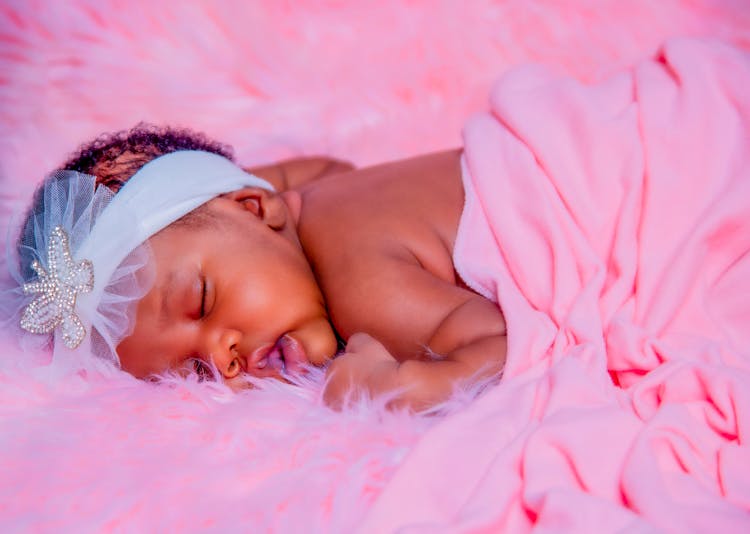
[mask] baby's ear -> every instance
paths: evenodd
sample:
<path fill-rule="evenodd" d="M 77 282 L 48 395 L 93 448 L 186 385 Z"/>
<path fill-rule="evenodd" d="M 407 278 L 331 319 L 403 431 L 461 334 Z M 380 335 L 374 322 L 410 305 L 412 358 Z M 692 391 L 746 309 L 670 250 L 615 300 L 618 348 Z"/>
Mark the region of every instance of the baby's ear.
<path fill-rule="evenodd" d="M 275 192 L 256 186 L 250 186 L 221 195 L 224 198 L 235 201 L 239 206 L 256 216 L 271 228 L 275 230 L 280 230 L 286 225 L 287 219 L 287 210 L 284 202 Z"/>

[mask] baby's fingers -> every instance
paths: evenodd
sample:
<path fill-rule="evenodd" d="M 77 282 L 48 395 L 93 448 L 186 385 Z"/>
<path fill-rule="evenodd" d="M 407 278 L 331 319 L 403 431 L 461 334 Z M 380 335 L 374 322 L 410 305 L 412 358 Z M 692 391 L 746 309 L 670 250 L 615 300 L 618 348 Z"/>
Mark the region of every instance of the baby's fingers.
<path fill-rule="evenodd" d="M 346 360 L 352 357 L 345 353 L 330 363 L 326 372 L 326 381 L 323 393 L 323 400 L 326 405 L 336 410 L 341 410 L 344 406 L 346 399 L 351 396 L 353 381 L 352 371 L 350 363 Z"/>
<path fill-rule="evenodd" d="M 334 409 L 340 409 L 351 401 L 357 401 L 363 394 L 372 397 L 391 390 L 395 387 L 399 364 L 382 345 L 367 335 L 354 340 L 358 352 L 348 352 L 338 357 L 330 364 L 326 374 L 327 380 L 323 393 L 323 401 Z"/>
<path fill-rule="evenodd" d="M 354 354 L 363 355 L 385 359 L 393 359 L 393 357 L 381 343 L 371 336 L 365 333 L 355 333 L 348 340 L 345 350 L 347 354 Z"/>

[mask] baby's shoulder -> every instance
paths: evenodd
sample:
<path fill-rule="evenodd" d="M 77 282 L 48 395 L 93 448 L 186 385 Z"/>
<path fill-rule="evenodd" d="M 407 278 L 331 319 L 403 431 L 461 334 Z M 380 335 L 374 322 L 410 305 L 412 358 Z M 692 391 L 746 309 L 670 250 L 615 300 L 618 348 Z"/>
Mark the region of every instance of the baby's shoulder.
<path fill-rule="evenodd" d="M 353 280 L 360 286 L 373 277 L 381 278 L 387 273 L 418 266 L 431 274 L 447 281 L 454 277 L 452 253 L 463 202 L 458 151 L 449 151 L 357 170 L 317 182 L 303 192 L 303 207 L 298 230 L 305 251 L 319 276 L 332 282 L 348 284 Z"/>
<path fill-rule="evenodd" d="M 306 252 L 325 299 L 330 317 L 340 334 L 346 337 L 356 332 L 367 332 L 374 335 L 396 353 L 405 353 L 400 340 L 418 337 L 424 341 L 435 325 L 424 309 L 433 301 L 434 287 L 456 284 L 450 249 L 427 224 L 422 229 L 404 228 L 386 223 L 374 224 L 370 221 L 356 222 L 354 215 L 346 223 L 327 225 L 307 241 Z M 410 335 L 404 339 L 406 324 Z"/>

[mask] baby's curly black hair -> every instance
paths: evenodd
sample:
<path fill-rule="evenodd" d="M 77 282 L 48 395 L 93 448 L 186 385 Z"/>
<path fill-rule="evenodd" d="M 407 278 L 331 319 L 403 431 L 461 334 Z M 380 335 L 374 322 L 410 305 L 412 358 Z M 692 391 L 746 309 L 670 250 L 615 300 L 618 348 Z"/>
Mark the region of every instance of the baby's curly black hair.
<path fill-rule="evenodd" d="M 233 161 L 233 150 L 229 145 L 223 144 L 209 138 L 203 134 L 185 128 L 161 127 L 145 123 L 140 123 L 131 129 L 101 135 L 94 140 L 81 146 L 58 170 L 71 170 L 96 176 L 98 185 L 102 184 L 116 192 L 145 164 L 163 155 L 180 150 L 200 150 L 219 154 Z"/>
<path fill-rule="evenodd" d="M 142 122 L 130 129 L 101 135 L 92 141 L 84 144 L 56 170 L 69 170 L 95 176 L 97 185 L 104 185 L 116 194 L 141 167 L 160 156 L 182 150 L 201 150 L 217 154 L 233 160 L 233 151 L 231 147 L 208 138 L 203 134 L 185 128 L 161 127 Z M 17 244 L 19 253 L 24 243 L 33 243 L 34 227 L 34 218 L 44 209 L 43 196 L 44 189 L 43 185 L 37 189 L 30 208 L 25 218 Z M 188 214 L 178 221 L 182 224 L 195 224 L 210 219 L 200 208 Z M 31 266 L 31 257 L 20 256 L 20 271 L 25 280 L 30 280 L 35 276 Z"/>

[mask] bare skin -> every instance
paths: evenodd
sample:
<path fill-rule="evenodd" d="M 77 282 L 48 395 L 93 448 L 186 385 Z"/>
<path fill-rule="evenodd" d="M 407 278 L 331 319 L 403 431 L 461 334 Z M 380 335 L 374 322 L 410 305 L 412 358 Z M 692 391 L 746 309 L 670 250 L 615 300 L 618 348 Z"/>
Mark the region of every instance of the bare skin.
<path fill-rule="evenodd" d="M 308 362 L 319 365 L 333 356 L 335 341 L 328 320 L 348 343 L 345 352 L 330 363 L 324 399 L 337 408 L 352 396 L 399 391 L 391 405 L 421 410 L 449 397 L 457 383 L 496 374 L 503 367 L 506 351 L 505 320 L 496 305 L 468 289 L 453 269 L 452 253 L 464 200 L 460 174 L 460 151 L 453 150 L 356 170 L 341 162 L 315 158 L 252 170 L 285 192 L 277 194 L 251 187 L 210 201 L 206 208 L 217 214 L 220 230 L 190 231 L 169 228 L 151 239 L 158 270 L 156 287 L 139 303 L 135 332 L 117 348 L 124 368 L 139 377 L 177 367 L 194 358 L 209 359 L 228 381 L 242 371 L 257 376 L 283 376 L 279 362 L 289 367 Z M 164 307 L 165 284 L 182 280 Z M 246 281 L 264 280 L 262 287 Z"/>
<path fill-rule="evenodd" d="M 272 184 L 276 190 L 281 192 L 300 188 L 310 183 L 332 175 L 353 171 L 355 167 L 347 162 L 326 157 L 303 157 L 263 166 L 245 169 L 250 173 L 263 178 Z"/>
<path fill-rule="evenodd" d="M 406 391 L 393 402 L 413 408 L 424 408 L 449 397 L 456 381 L 483 377 L 500 371 L 506 354 L 505 322 L 499 307 L 466 287 L 453 268 L 452 255 L 464 198 L 460 175 L 460 151 L 453 150 L 362 169 L 311 183 L 301 189 L 301 209 L 296 230 L 325 297 L 330 317 L 338 332 L 349 341 L 346 354 L 336 359 L 328 370 L 331 377 L 325 398 L 334 405 L 340 404 L 351 386 L 375 394 L 403 387 Z M 428 357 L 428 350 L 441 356 L 440 362 Z"/>

